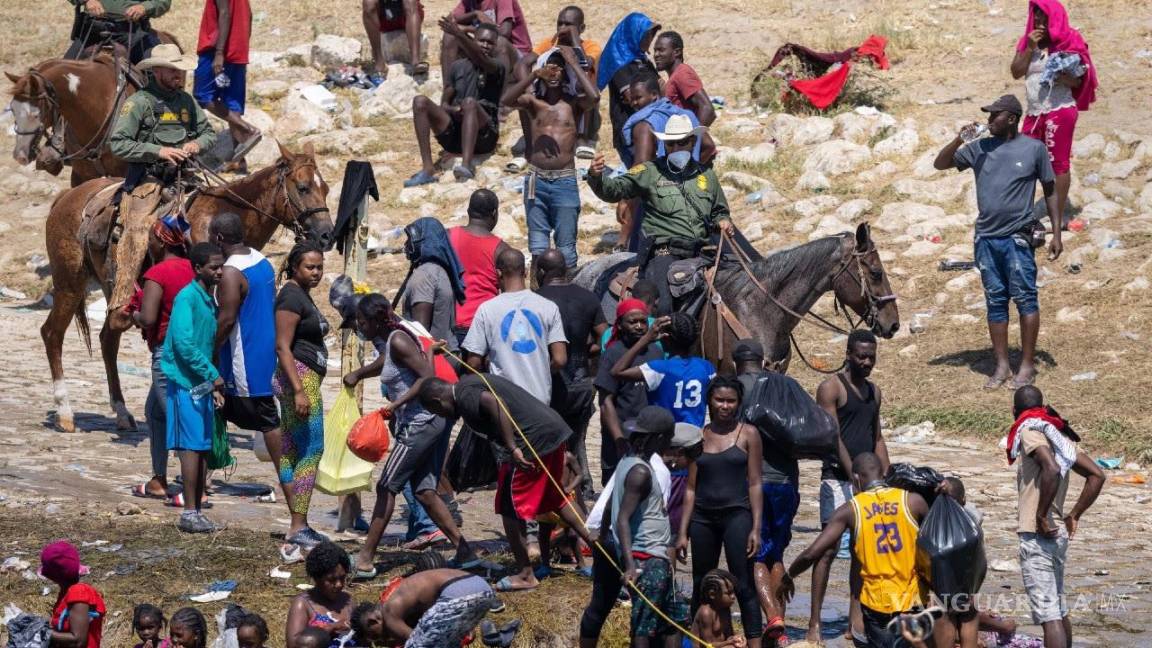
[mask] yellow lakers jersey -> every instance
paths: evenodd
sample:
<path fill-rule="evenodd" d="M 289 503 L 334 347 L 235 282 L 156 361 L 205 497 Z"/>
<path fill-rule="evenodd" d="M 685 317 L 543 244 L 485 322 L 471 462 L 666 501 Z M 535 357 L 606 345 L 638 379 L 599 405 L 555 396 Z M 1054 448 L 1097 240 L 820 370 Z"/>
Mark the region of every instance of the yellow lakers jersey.
<path fill-rule="evenodd" d="M 908 507 L 906 490 L 885 487 L 860 493 L 853 497 L 852 504 L 855 514 L 854 553 L 860 565 L 860 572 L 863 582 L 860 600 L 863 605 L 874 611 L 888 614 L 907 611 L 921 602 L 919 583 L 916 568 L 916 544 L 919 528 Z"/>

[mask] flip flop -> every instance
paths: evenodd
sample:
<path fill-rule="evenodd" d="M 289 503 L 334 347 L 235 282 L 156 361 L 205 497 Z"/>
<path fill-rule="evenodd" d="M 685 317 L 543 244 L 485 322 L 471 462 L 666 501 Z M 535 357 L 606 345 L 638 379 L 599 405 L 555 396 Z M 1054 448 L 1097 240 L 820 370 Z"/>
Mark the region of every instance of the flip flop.
<path fill-rule="evenodd" d="M 257 130 L 253 135 L 243 142 L 237 144 L 229 161 L 239 161 L 248 153 L 259 144 L 262 139 L 263 135 L 261 131 Z"/>
<path fill-rule="evenodd" d="M 437 177 L 422 170 L 414 174 L 402 183 L 404 187 L 414 187 L 437 182 Z"/>
<path fill-rule="evenodd" d="M 155 494 L 147 491 L 147 482 L 137 484 L 132 487 L 132 496 L 141 498 L 163 500 L 167 499 L 167 493 L 163 494 Z"/>
<path fill-rule="evenodd" d="M 575 151 L 575 157 L 578 159 L 594 159 L 595 155 L 595 149 L 589 146 L 578 146 Z"/>
<path fill-rule="evenodd" d="M 414 65 L 412 71 L 412 76 L 418 76 L 427 75 L 429 71 L 429 62 L 423 61 Z"/>
<path fill-rule="evenodd" d="M 498 581 L 493 588 L 495 591 L 503 593 L 514 592 L 531 591 L 537 589 L 538 585 L 529 587 L 518 587 L 513 585 L 510 576 L 505 576 Z"/>
<path fill-rule="evenodd" d="M 515 157 L 505 165 L 505 171 L 511 173 L 521 173 L 527 166 L 527 160 L 523 157 Z"/>
<path fill-rule="evenodd" d="M 463 165 L 458 165 L 452 169 L 453 174 L 456 180 L 461 182 L 474 179 L 475 177 L 475 171 Z"/>
<path fill-rule="evenodd" d="M 983 389 L 988 390 L 994 390 L 999 389 L 1005 385 L 1011 378 L 1011 376 L 1001 378 L 997 378 L 994 376 L 990 376 L 983 386 Z"/>
<path fill-rule="evenodd" d="M 374 565 L 370 570 L 364 570 L 354 566 L 353 577 L 353 581 L 367 581 L 375 579 L 380 574 Z"/>

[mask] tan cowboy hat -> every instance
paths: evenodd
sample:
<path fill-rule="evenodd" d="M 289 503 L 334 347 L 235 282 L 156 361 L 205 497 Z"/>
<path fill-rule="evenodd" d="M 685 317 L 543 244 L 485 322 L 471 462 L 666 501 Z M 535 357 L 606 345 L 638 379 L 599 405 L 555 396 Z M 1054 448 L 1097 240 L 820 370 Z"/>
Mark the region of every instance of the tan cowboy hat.
<path fill-rule="evenodd" d="M 656 138 L 662 141 L 678 141 L 694 135 L 698 135 L 707 129 L 702 126 L 693 127 L 691 122 L 686 115 L 677 114 L 670 117 L 667 121 L 663 132 L 654 132 Z"/>
<path fill-rule="evenodd" d="M 139 62 L 136 67 L 141 70 L 146 70 L 158 67 L 170 68 L 185 71 L 193 71 L 197 66 L 197 60 L 195 56 L 181 52 L 178 46 L 171 44 L 159 44 L 152 49 L 149 57 Z"/>

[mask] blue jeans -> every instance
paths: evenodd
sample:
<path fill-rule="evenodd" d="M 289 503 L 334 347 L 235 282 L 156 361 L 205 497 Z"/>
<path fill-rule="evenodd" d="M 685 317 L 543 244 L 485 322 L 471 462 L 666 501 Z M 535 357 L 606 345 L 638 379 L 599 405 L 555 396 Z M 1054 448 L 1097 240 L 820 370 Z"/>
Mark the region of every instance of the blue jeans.
<path fill-rule="evenodd" d="M 417 537 L 436 532 L 439 528 L 430 517 L 425 509 L 416 498 L 410 482 L 403 487 L 402 494 L 407 504 L 409 513 L 407 518 L 408 530 L 406 536 L 407 542 Z M 438 480 L 448 453 L 451 428 L 451 425 L 437 442 L 435 453 L 436 475 Z"/>
<path fill-rule="evenodd" d="M 553 180 L 548 180 L 541 177 L 535 180 L 535 198 L 525 198 L 525 209 L 530 253 L 534 256 L 540 255 L 550 247 L 550 240 L 554 238 L 556 247 L 563 255 L 568 268 L 575 267 L 577 263 L 577 222 L 581 206 L 577 180 L 573 175 Z"/>
<path fill-rule="evenodd" d="M 1007 322 L 1009 318 L 1008 305 L 1010 299 L 1015 303 L 1020 316 L 1030 315 L 1039 311 L 1036 280 L 1037 268 L 1033 250 L 1027 242 L 1009 236 L 992 238 L 984 237 L 976 239 L 974 254 L 976 263 L 980 271 L 986 299 L 987 321 L 991 323 Z"/>

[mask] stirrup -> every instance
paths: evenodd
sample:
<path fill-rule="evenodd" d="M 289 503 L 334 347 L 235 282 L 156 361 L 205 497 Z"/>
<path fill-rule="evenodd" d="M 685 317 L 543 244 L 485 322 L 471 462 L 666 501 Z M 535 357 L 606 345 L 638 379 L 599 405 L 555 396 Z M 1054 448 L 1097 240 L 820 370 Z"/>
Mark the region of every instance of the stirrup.
<path fill-rule="evenodd" d="M 123 233 L 123 225 L 119 217 L 119 210 L 117 209 L 112 227 L 110 232 L 109 239 L 110 244 L 118 244 Z"/>

